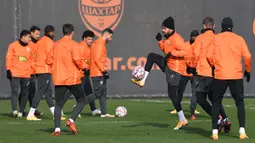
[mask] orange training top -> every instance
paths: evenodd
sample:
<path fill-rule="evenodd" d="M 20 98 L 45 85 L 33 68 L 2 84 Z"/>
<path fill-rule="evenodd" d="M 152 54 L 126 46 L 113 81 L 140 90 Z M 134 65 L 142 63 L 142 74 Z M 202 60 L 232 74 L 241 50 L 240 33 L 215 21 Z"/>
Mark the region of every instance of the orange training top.
<path fill-rule="evenodd" d="M 54 85 L 73 85 L 80 84 L 82 75 L 80 71 L 81 68 L 82 70 L 83 63 L 85 61 L 82 60 L 78 43 L 67 36 L 64 36 L 64 37 L 56 42 L 55 43 L 47 58 L 46 63 L 50 65 L 51 63 L 52 65 L 52 74 Z"/>
<path fill-rule="evenodd" d="M 19 42 L 18 40 L 9 45 L 8 50 L 6 56 L 6 69 L 11 71 L 12 77 L 26 78 L 30 78 L 31 76 L 32 71 L 33 67 L 33 61 L 32 57 L 31 50 L 29 47 L 29 45 L 25 46 L 22 46 Z"/>
<path fill-rule="evenodd" d="M 244 39 L 240 36 L 232 32 L 224 32 L 215 36 L 215 45 L 210 48 L 208 53 L 207 54 L 207 58 L 210 64 L 215 67 L 215 74 L 214 78 L 217 79 L 222 79 L 226 80 L 231 79 L 242 79 L 243 77 L 242 64 L 242 59 L 244 56 L 244 61 L 246 70 L 247 72 L 251 72 L 251 55 Z"/>

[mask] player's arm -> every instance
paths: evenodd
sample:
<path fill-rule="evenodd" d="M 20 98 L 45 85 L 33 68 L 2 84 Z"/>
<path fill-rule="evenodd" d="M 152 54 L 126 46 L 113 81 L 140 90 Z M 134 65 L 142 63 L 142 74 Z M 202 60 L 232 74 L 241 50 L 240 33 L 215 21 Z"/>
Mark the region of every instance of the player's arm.
<path fill-rule="evenodd" d="M 46 58 L 47 56 L 45 63 L 49 65 L 52 65 L 54 56 L 54 52 L 53 48 L 54 46 L 54 42 L 52 41 L 50 41 L 45 44 L 46 45 L 45 52 L 47 54 Z"/>
<path fill-rule="evenodd" d="M 85 69 L 84 64 L 85 66 L 85 61 L 83 60 L 81 54 L 81 50 L 79 49 L 81 49 L 79 44 L 75 42 L 74 44 L 73 42 L 72 51 L 72 59 L 77 68 L 81 69 Z"/>
<path fill-rule="evenodd" d="M 35 71 L 34 58 L 34 53 L 35 55 L 34 50 L 32 53 L 31 51 L 30 57 L 29 55 L 28 61 L 31 67 L 31 72 L 34 73 Z"/>
<path fill-rule="evenodd" d="M 48 65 L 52 65 L 53 64 L 54 56 L 54 45 L 49 51 L 47 55 L 46 54 L 46 58 L 45 63 Z"/>
<path fill-rule="evenodd" d="M 93 53 L 95 64 L 102 73 L 105 71 L 105 62 L 106 58 L 104 54 L 104 48 L 105 48 L 103 43 L 101 43 L 96 47 L 97 49 L 96 53 L 94 50 Z"/>
<path fill-rule="evenodd" d="M 159 47 L 161 51 L 163 51 L 164 54 L 168 54 L 170 52 L 170 41 L 162 40 L 158 42 Z M 169 43 L 167 43 L 168 41 Z"/>
<path fill-rule="evenodd" d="M 14 52 L 13 46 L 11 44 L 8 48 L 8 50 L 6 56 L 6 70 L 10 70 L 13 66 Z"/>
<path fill-rule="evenodd" d="M 197 66 L 200 56 L 200 50 L 202 45 L 201 41 L 198 40 L 200 39 L 196 39 L 194 43 L 191 45 L 194 52 L 193 51 L 192 61 L 190 65 L 189 66 L 193 68 L 195 68 Z"/>
<path fill-rule="evenodd" d="M 172 56 L 177 57 L 183 57 L 188 55 L 189 54 L 188 52 L 188 48 L 184 46 L 186 46 L 183 39 L 181 38 L 176 38 L 175 40 L 174 38 L 173 47 L 174 45 L 174 50 L 171 52 Z"/>
<path fill-rule="evenodd" d="M 250 52 L 249 51 L 248 47 L 244 39 L 242 37 L 242 49 L 241 53 L 244 58 L 245 67 L 247 72 L 251 72 L 251 63 L 252 65 L 251 61 L 252 61 Z"/>
<path fill-rule="evenodd" d="M 207 58 L 207 60 L 211 67 L 214 67 L 214 61 L 215 47 L 215 43 L 213 42 L 209 44 L 206 56 Z"/>

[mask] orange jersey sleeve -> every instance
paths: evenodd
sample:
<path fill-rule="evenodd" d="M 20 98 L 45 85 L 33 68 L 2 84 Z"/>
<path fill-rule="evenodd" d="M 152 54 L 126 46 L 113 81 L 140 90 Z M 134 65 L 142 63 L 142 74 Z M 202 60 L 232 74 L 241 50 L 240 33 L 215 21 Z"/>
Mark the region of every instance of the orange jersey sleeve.
<path fill-rule="evenodd" d="M 15 58 L 14 51 L 14 49 L 12 48 L 14 48 L 12 44 L 10 44 L 7 51 L 6 58 L 6 69 L 9 70 L 13 67 L 13 58 Z"/>
<path fill-rule="evenodd" d="M 161 51 L 163 51 L 164 54 L 169 54 L 167 53 L 171 52 L 171 45 L 169 40 L 165 39 L 166 40 L 162 40 L 158 42 L 159 47 Z"/>
<path fill-rule="evenodd" d="M 192 47 L 193 51 L 193 56 L 192 60 L 193 60 L 190 66 L 194 68 L 197 66 L 200 56 L 200 54 L 202 46 L 202 41 L 201 43 L 199 39 L 196 39 L 194 43 L 193 43 L 191 47 Z"/>
<path fill-rule="evenodd" d="M 53 61 L 54 55 L 53 57 L 54 53 L 53 55 L 54 47 L 52 47 L 48 53 L 46 57 L 46 61 L 45 59 L 46 64 L 50 65 L 50 67 L 53 63 Z"/>
<path fill-rule="evenodd" d="M 207 55 L 206 55 L 208 63 L 211 65 L 209 66 L 214 66 L 215 65 L 214 62 L 215 46 L 215 43 L 213 43 L 215 42 L 211 43 L 208 47 Z"/>
<path fill-rule="evenodd" d="M 85 62 L 82 58 L 82 53 L 81 55 L 80 48 L 81 48 L 79 44 L 77 43 L 73 43 L 72 50 L 72 58 L 74 62 L 77 67 L 77 68 L 82 69 L 86 68 L 84 67 L 85 63 Z"/>
<path fill-rule="evenodd" d="M 98 42 L 97 48 L 97 52 L 95 52 L 93 53 L 94 57 L 95 64 L 100 71 L 103 72 L 105 71 L 105 64 L 106 56 L 104 50 L 105 52 L 105 47 L 104 43 L 100 42 L 99 44 Z"/>
<path fill-rule="evenodd" d="M 183 57 L 188 55 L 188 48 L 186 48 L 186 46 L 183 39 L 184 38 L 178 37 L 173 41 L 173 46 L 175 47 L 172 52 L 171 52 L 174 57 Z"/>
<path fill-rule="evenodd" d="M 243 38 L 241 39 L 242 45 L 241 43 L 242 47 L 241 53 L 244 58 L 245 67 L 247 72 L 251 72 L 251 66 L 252 64 L 251 55 L 249 51 L 248 47 L 244 39 Z"/>

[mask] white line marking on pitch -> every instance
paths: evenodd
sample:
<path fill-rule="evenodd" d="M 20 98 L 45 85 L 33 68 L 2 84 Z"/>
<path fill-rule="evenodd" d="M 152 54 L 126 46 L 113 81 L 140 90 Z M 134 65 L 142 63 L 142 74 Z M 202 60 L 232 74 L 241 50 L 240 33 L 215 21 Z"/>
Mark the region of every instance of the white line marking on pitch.
<path fill-rule="evenodd" d="M 142 123 L 150 122 L 155 123 L 162 123 L 167 121 L 116 121 L 110 122 L 100 121 L 98 122 L 88 122 L 80 123 L 76 123 L 76 125 L 83 126 L 87 126 L 89 124 L 118 124 L 133 123 L 133 124 Z M 51 122 L 39 121 L 28 121 L 26 122 L 7 122 L 8 125 L 17 125 L 32 124 L 44 124 L 49 123 Z M 189 121 L 192 122 L 209 122 L 212 120 L 192 120 L 194 121 Z"/>
<path fill-rule="evenodd" d="M 145 100 L 135 99 L 131 99 L 131 101 L 142 102 L 158 103 L 170 103 L 171 105 L 171 101 L 167 101 L 153 100 Z M 225 104 L 222 106 L 230 108 L 236 107 L 237 106 L 231 105 L 227 105 Z M 255 110 L 255 107 L 247 107 L 247 106 L 244 108 L 248 109 Z M 181 102 L 184 104 L 190 104 L 190 102 L 186 101 Z"/>

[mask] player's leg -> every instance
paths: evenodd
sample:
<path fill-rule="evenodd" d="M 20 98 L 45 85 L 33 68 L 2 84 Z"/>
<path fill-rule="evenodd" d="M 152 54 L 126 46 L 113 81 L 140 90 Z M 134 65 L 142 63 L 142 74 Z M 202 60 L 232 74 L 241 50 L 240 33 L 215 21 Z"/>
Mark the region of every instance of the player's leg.
<path fill-rule="evenodd" d="M 190 81 L 192 93 L 191 100 L 190 108 L 191 114 L 191 118 L 195 119 L 192 117 L 194 116 L 195 118 L 195 114 L 199 114 L 199 113 L 196 109 L 197 105 L 196 90 L 196 84 L 194 78 L 195 77 L 190 77 Z"/>
<path fill-rule="evenodd" d="M 147 60 L 145 66 L 145 75 L 143 79 L 141 80 L 131 79 L 132 82 L 142 87 L 143 87 L 148 76 L 150 71 L 151 70 L 154 63 L 159 66 L 162 71 L 165 71 L 164 67 L 165 69 L 165 66 L 163 64 L 164 57 L 155 53 L 149 53 L 147 57 Z"/>
<path fill-rule="evenodd" d="M 76 84 L 78 85 L 73 85 L 68 87 L 69 89 L 76 99 L 77 103 L 74 109 L 70 118 L 66 121 L 66 125 L 68 126 L 70 130 L 73 134 L 77 134 L 77 132 L 76 127 L 74 123 L 76 119 L 80 113 L 83 109 L 85 105 L 85 94 L 83 89 L 82 84 Z"/>
<path fill-rule="evenodd" d="M 52 134 L 52 135 L 57 136 L 61 135 L 60 134 L 61 128 L 60 130 L 61 118 L 61 111 L 64 105 L 65 101 L 65 94 L 67 90 L 68 90 L 66 86 L 55 86 L 55 103 L 54 118 L 54 122 L 55 130 Z"/>
<path fill-rule="evenodd" d="M 45 91 L 44 95 L 45 93 L 45 98 L 49 108 L 50 108 L 50 110 L 53 116 L 54 114 L 54 108 L 55 110 L 53 96 L 52 82 L 52 78 L 51 74 L 45 74 L 45 79 L 47 79 L 46 87 Z"/>
<path fill-rule="evenodd" d="M 30 107 L 31 107 L 33 98 L 35 94 L 36 90 L 36 86 L 35 88 L 36 84 L 35 86 L 36 79 L 35 75 L 31 75 L 30 82 L 30 86 L 28 99 Z"/>
<path fill-rule="evenodd" d="M 205 112 L 211 116 L 212 116 L 212 108 L 211 104 L 207 101 L 207 96 L 209 92 L 210 86 L 212 80 L 213 79 L 209 77 L 195 76 L 197 77 L 193 77 L 195 78 L 196 88 L 196 93 L 197 103 L 202 107 Z"/>
<path fill-rule="evenodd" d="M 227 88 L 227 82 L 224 80 L 220 80 L 214 79 L 212 82 L 211 86 L 212 98 L 212 126 L 213 130 L 211 139 L 217 140 L 218 138 L 218 121 L 219 113 L 219 109 L 221 106 L 224 95 Z"/>
<path fill-rule="evenodd" d="M 181 78 L 180 85 L 178 91 L 178 95 L 179 97 L 183 97 L 183 94 L 185 90 L 187 84 L 189 80 L 189 77 L 185 76 L 182 76 Z M 174 110 L 169 113 L 173 114 L 177 114 L 177 112 L 175 108 Z"/>
<path fill-rule="evenodd" d="M 86 95 L 86 96 L 92 94 L 93 92 L 93 91 L 90 78 L 89 76 L 85 76 L 83 81 L 83 85 L 84 91 Z M 93 101 L 89 103 L 90 108 L 92 113 L 92 115 L 96 115 L 101 114 L 101 111 L 98 109 L 97 111 L 95 101 Z"/>
<path fill-rule="evenodd" d="M 221 130 L 224 126 L 224 128 L 225 133 L 228 133 L 230 131 L 231 127 L 231 122 L 229 121 L 223 106 L 221 102 L 221 105 L 219 105 L 219 114 L 220 116 L 218 120 L 218 132 L 221 132 Z M 213 97 L 212 92 L 212 91 L 211 89 L 208 94 L 208 97 L 212 104 Z"/>
<path fill-rule="evenodd" d="M 183 95 L 179 96 L 178 93 L 178 89 L 180 86 L 181 76 L 180 74 L 173 71 L 167 67 L 166 68 L 166 72 L 165 70 L 166 75 L 166 79 L 168 84 L 168 94 L 173 103 L 174 107 L 177 111 L 179 119 L 179 121 L 174 130 L 178 130 L 184 126 L 185 126 L 189 123 L 188 122 L 185 117 L 183 112 L 181 104 L 182 96 Z"/>
<path fill-rule="evenodd" d="M 25 110 L 29 94 L 30 84 L 30 78 L 21 78 L 20 80 L 20 84 L 21 88 L 20 93 L 21 98 L 20 107 L 18 115 L 18 117 L 22 117 L 23 115 L 24 110 Z"/>
<path fill-rule="evenodd" d="M 106 83 L 107 85 L 105 78 L 101 76 L 102 77 L 94 77 L 92 78 L 93 84 L 94 93 L 99 99 L 100 106 L 101 112 L 101 117 L 116 117 L 113 115 L 111 115 L 107 113 L 107 87 Z"/>
<path fill-rule="evenodd" d="M 17 106 L 18 98 L 19 94 L 20 82 L 20 78 L 12 77 L 11 81 L 10 79 L 11 91 L 11 102 L 13 114 L 14 117 L 16 117 L 18 113 Z"/>
<path fill-rule="evenodd" d="M 45 93 L 46 90 L 48 86 L 49 81 L 50 83 L 49 79 L 45 78 L 45 74 L 38 74 L 37 77 L 37 90 L 33 99 L 32 104 L 27 117 L 27 120 L 31 120 L 35 121 L 40 120 L 42 119 L 38 119 L 35 115 L 34 117 L 34 114 L 39 104 L 41 99 Z"/>
<path fill-rule="evenodd" d="M 30 107 L 32 106 L 32 102 L 35 95 L 36 89 L 36 77 L 34 73 L 32 76 L 31 74 L 30 83 L 30 87 L 28 99 Z M 37 110 L 35 111 L 35 115 L 43 115 L 43 113 L 42 113 Z"/>
<path fill-rule="evenodd" d="M 228 81 L 231 94 L 235 100 L 235 102 L 237 109 L 238 118 L 240 130 L 239 128 L 240 138 L 240 139 L 244 139 L 248 138 L 248 137 L 245 132 L 245 116 L 246 118 L 245 111 L 244 94 L 243 80 L 241 79 L 239 80 L 234 80 Z"/>

